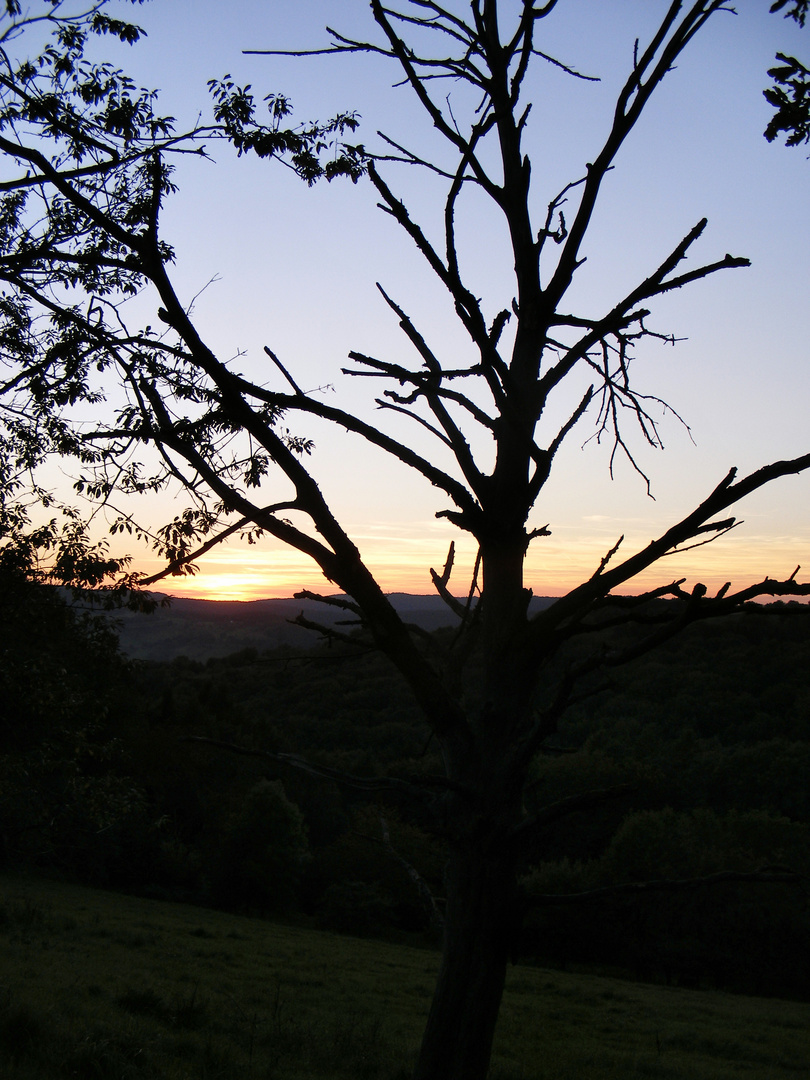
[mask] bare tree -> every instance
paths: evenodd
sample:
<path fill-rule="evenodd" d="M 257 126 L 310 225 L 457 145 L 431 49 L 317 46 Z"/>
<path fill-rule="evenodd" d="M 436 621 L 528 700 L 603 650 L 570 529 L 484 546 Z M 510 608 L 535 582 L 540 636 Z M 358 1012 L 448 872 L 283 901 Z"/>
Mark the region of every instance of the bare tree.
<path fill-rule="evenodd" d="M 595 688 L 594 677 L 650 650 L 696 620 L 726 614 L 761 596 L 808 596 L 796 575 L 716 592 L 675 579 L 631 598 L 617 592 L 665 556 L 721 537 L 736 525 L 728 509 L 769 481 L 810 468 L 810 455 L 769 464 L 745 477 L 730 469 L 695 509 L 642 549 L 624 555 L 620 538 L 586 580 L 538 614 L 530 614 L 523 566 L 528 546 L 548 531 L 528 521 L 562 446 L 588 414 L 639 471 L 624 425 L 635 424 L 649 444 L 659 443 L 654 403 L 634 387 L 629 360 L 652 333 L 646 321 L 655 298 L 748 261 L 727 255 L 684 269 L 707 224 L 700 220 L 645 278 L 606 311 L 570 313 L 566 303 L 605 177 L 656 90 L 697 33 L 725 6 L 722 0 L 670 3 L 652 39 L 638 45 L 604 142 L 583 170 L 536 215 L 525 139 L 530 111 L 522 95 L 532 65 L 561 62 L 536 46 L 538 26 L 554 14 L 559 0 L 525 0 L 507 15 L 494 0 L 472 0 L 463 14 L 430 0 L 405 0 L 394 8 L 372 0 L 377 41 L 352 40 L 333 31 L 329 52 L 374 53 L 391 60 L 444 140 L 447 157 L 430 160 L 391 134 L 380 156 L 340 143 L 352 123 L 345 115 L 321 131 L 286 132 L 284 99 L 272 99 L 270 123 L 260 124 L 252 94 L 230 81 L 215 84 L 212 125 L 178 136 L 154 113 L 152 98 L 125 88 L 118 73 L 89 68 L 64 38 L 54 53 L 72 61 L 21 65 L 0 54 L 0 148 L 17 179 L 3 183 L 1 268 L 6 445 L 17 468 L 33 467 L 45 448 L 76 455 L 83 465 L 78 490 L 100 502 L 175 485 L 187 493 L 187 508 L 155 534 L 169 572 L 178 572 L 228 536 L 268 534 L 310 556 L 344 596 L 322 598 L 353 615 L 408 681 L 441 752 L 445 775 L 359 781 L 428 802 L 448 846 L 444 943 L 440 972 L 415 1074 L 421 1080 L 474 1080 L 486 1076 L 508 961 L 520 925 L 517 865 L 533 835 L 572 811 L 595 807 L 615 792 L 588 792 L 527 817 L 522 797 L 532 761 L 554 735 L 566 707 Z M 455 462 L 447 470 L 384 430 L 307 392 L 269 348 L 281 389 L 267 389 L 218 357 L 201 337 L 171 278 L 172 253 L 160 238 L 160 209 L 172 190 L 171 158 L 224 135 L 243 150 L 283 159 L 310 181 L 322 171 L 317 152 L 332 139 L 340 142 L 337 172 L 366 172 L 380 203 L 423 257 L 470 340 L 473 360 L 446 362 L 393 296 L 381 292 L 414 350 L 413 366 L 353 352 L 351 372 L 384 380 L 380 406 L 412 417 Z M 465 603 L 450 588 L 454 549 L 432 581 L 462 624 L 449 646 L 425 648 L 421 636 L 398 615 L 306 467 L 309 442 L 286 426 L 299 414 L 331 422 L 416 471 L 449 501 L 439 515 L 473 538 L 480 554 Z M 471 188 L 497 208 L 514 260 L 514 299 L 491 322 L 468 285 L 456 241 L 456 209 Z M 429 170 L 446 184 L 443 241 L 435 245 L 387 180 L 391 161 Z M 146 327 L 130 328 L 120 299 L 135 290 L 152 299 L 157 317 Z M 552 424 L 553 402 L 584 371 L 591 381 L 563 423 Z M 476 98 L 468 122 L 450 110 L 445 81 L 463 84 Z M 112 529 L 148 532 L 123 513 Z M 474 451 L 484 433 L 492 449 L 490 466 Z M 101 418 L 75 424 L 76 403 Z M 104 388 L 115 388 L 115 406 L 104 406 Z M 621 648 L 604 636 L 624 627 Z"/>

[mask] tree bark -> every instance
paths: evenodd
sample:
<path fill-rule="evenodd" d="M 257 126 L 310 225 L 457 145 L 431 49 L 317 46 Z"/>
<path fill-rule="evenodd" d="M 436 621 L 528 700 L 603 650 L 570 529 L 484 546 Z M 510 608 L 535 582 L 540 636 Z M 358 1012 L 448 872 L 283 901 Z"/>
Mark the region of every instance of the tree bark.
<path fill-rule="evenodd" d="M 512 950 L 517 910 L 517 886 L 515 861 L 506 844 L 495 844 L 491 835 L 484 851 L 474 843 L 452 854 L 447 871 L 447 905 L 442 959 L 437 983 L 414 1075 L 414 1080 L 485 1080 L 488 1072 L 495 1029 L 505 981 L 507 964 Z"/>

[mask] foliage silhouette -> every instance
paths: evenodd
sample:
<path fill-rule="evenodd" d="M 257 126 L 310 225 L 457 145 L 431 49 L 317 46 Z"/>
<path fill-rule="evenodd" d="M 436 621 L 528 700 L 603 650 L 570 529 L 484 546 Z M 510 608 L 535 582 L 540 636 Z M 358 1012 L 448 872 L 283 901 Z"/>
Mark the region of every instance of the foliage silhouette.
<path fill-rule="evenodd" d="M 135 867 L 133 839 L 144 831 L 145 791 L 129 772 L 126 751 L 121 739 L 119 702 L 128 679 L 128 665 L 118 651 L 116 635 L 104 617 L 67 603 L 67 597 L 52 587 L 31 580 L 15 559 L 6 560 L 0 555 L 0 699 L 0 782 L 4 791 L 0 807 L 0 858 L 3 863 L 54 868 L 103 884 L 132 882 L 128 875 Z"/>
<path fill-rule="evenodd" d="M 776 57 L 779 65 L 769 70 L 768 74 L 773 80 L 773 85 L 763 92 L 768 103 L 776 110 L 763 133 L 770 143 L 784 133 L 786 146 L 796 146 L 810 141 L 810 70 L 798 58 L 779 52 Z M 804 28 L 810 4 L 805 0 L 793 0 L 784 18 L 791 18 L 800 26 Z M 775 0 L 770 9 L 772 13 L 787 7 L 789 0 Z"/>

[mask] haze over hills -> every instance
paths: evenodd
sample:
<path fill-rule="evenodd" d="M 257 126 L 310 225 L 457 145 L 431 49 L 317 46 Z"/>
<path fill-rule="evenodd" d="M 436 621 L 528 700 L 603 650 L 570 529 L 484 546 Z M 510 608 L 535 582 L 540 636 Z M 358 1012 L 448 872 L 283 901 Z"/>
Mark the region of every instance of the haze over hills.
<path fill-rule="evenodd" d="M 170 660 L 183 655 L 195 660 L 227 655 L 248 648 L 264 651 L 287 645 L 307 649 L 318 641 L 317 633 L 295 624 L 291 621 L 301 614 L 310 621 L 329 626 L 342 624 L 341 628 L 351 632 L 351 614 L 311 600 L 289 598 L 252 601 L 221 601 L 171 597 L 170 605 L 147 615 L 127 611 L 115 613 L 123 652 L 133 659 Z M 396 593 L 388 595 L 395 607 L 406 619 L 430 631 L 457 624 L 458 620 L 439 596 Z M 538 598 L 532 599 L 532 610 L 538 610 L 549 605 L 554 598 Z"/>

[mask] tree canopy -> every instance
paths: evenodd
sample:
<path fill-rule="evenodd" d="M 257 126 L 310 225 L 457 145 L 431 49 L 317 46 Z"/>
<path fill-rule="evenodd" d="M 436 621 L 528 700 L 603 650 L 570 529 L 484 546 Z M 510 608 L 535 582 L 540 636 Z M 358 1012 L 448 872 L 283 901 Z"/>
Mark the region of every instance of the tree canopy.
<path fill-rule="evenodd" d="M 764 91 L 765 98 L 776 110 L 765 131 L 765 137 L 772 142 L 784 133 L 786 146 L 796 146 L 810 141 L 810 70 L 796 57 L 779 52 L 776 57 L 779 65 L 769 70 L 768 74 L 773 80 L 773 85 Z M 806 0 L 795 0 L 785 13 L 785 17 L 793 19 L 799 26 L 804 28 L 809 6 Z M 776 12 L 788 7 L 789 0 L 777 0 L 771 5 L 770 12 Z"/>

